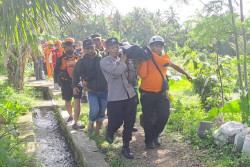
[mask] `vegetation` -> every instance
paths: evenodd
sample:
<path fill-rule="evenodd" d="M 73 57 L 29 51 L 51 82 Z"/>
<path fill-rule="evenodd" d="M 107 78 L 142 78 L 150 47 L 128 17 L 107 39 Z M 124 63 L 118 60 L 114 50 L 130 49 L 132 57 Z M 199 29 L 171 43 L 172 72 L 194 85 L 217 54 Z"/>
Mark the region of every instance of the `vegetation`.
<path fill-rule="evenodd" d="M 136 8 L 131 12 L 122 16 L 119 11 L 114 11 L 109 16 L 104 13 L 98 14 L 92 14 L 88 9 L 91 1 L 76 0 L 71 0 L 66 3 L 62 0 L 56 2 L 50 1 L 40 1 L 0 0 L 0 17 L 1 22 L 0 35 L 0 74 L 8 75 L 9 83 L 17 90 L 25 89 L 23 82 L 26 58 L 29 51 L 27 45 L 36 48 L 36 38 L 48 38 L 63 39 L 69 36 L 81 41 L 87 36 L 97 32 L 102 34 L 105 39 L 115 35 L 119 40 L 141 45 L 147 45 L 150 37 L 157 34 L 163 37 L 167 41 L 164 49 L 171 57 L 173 62 L 181 66 L 194 77 L 192 84 L 170 68 L 169 78 L 171 105 L 171 115 L 165 133 L 177 132 L 182 134 L 183 141 L 191 143 L 197 151 L 197 159 L 208 166 L 246 166 L 250 163 L 248 156 L 233 152 L 234 146 L 230 145 L 222 148 L 216 146 L 212 138 L 201 140 L 196 133 L 200 120 L 207 120 L 216 122 L 219 117 L 225 121 L 233 120 L 250 125 L 250 94 L 249 90 L 250 56 L 250 18 L 245 18 L 243 10 L 244 5 L 242 0 L 231 1 L 221 0 L 205 2 L 203 10 L 197 12 L 196 16 L 183 23 L 179 23 L 179 17 L 174 8 L 171 7 L 165 11 L 159 11 L 153 12 L 146 9 Z M 0 129 L 0 166 L 12 166 L 19 164 L 28 165 L 26 157 L 20 154 L 22 149 L 16 136 L 8 131 L 16 127 L 16 118 L 29 110 L 30 105 L 29 98 L 14 90 L 5 83 L 1 83 L 0 89 L 0 115 L 4 116 L 8 123 Z M 120 146 L 117 141 L 113 145 L 109 145 L 102 139 L 94 135 L 90 137 L 94 138 L 105 154 L 107 160 L 111 166 L 121 166 L 127 163 L 123 161 L 117 156 Z M 88 123 L 87 106 L 85 106 L 81 119 L 84 123 Z M 190 0 L 179 0 L 178 3 L 188 3 Z M 141 106 L 139 105 L 138 110 L 140 115 Z M 97 0 L 92 2 L 107 2 Z"/>
<path fill-rule="evenodd" d="M 28 112 L 31 107 L 31 104 L 34 100 L 33 96 L 37 93 L 30 87 L 25 87 L 24 92 L 19 92 L 15 91 L 12 87 L 8 86 L 7 82 L 0 81 L 0 115 L 6 122 L 0 124 L 0 166 L 3 167 L 31 166 L 35 166 L 31 163 L 33 162 L 33 158 L 28 156 L 24 154 L 27 148 L 25 143 L 18 138 L 19 133 L 18 130 L 19 128 L 17 123 L 18 117 Z"/>

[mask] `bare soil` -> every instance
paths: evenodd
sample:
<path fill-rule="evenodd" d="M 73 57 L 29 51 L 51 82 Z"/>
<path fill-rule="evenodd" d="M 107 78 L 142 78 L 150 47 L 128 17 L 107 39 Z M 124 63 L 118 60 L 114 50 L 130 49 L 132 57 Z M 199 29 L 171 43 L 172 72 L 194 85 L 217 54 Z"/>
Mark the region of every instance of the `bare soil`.
<path fill-rule="evenodd" d="M 195 158 L 195 152 L 192 147 L 187 144 L 180 141 L 181 136 L 177 134 L 169 134 L 167 137 L 165 132 L 162 133 L 160 137 L 162 144 L 161 146 L 154 149 L 146 149 L 144 141 L 144 131 L 141 126 L 137 124 L 138 132 L 134 132 L 132 140 L 130 144 L 130 148 L 134 155 L 134 160 L 127 160 L 121 155 L 121 163 L 123 166 L 136 167 L 199 167 L 204 165 Z M 116 138 L 122 143 L 122 133 L 123 127 L 121 127 L 116 134 Z"/>

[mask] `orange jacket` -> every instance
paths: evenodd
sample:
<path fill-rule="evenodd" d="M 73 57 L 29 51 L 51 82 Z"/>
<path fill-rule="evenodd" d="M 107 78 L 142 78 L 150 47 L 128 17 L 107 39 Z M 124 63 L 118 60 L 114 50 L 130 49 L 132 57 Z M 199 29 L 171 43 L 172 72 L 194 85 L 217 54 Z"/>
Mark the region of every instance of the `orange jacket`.
<path fill-rule="evenodd" d="M 154 64 L 152 60 L 148 60 L 144 62 L 141 62 L 139 67 L 138 68 L 138 74 L 141 79 L 142 79 L 140 87 L 142 90 L 152 92 L 160 92 L 162 89 L 163 80 L 161 75 L 158 70 Z M 168 55 L 164 55 L 160 56 L 153 52 L 152 52 L 154 59 L 164 77 L 165 80 L 166 78 L 167 66 L 163 67 L 166 64 L 171 63 L 170 58 Z"/>

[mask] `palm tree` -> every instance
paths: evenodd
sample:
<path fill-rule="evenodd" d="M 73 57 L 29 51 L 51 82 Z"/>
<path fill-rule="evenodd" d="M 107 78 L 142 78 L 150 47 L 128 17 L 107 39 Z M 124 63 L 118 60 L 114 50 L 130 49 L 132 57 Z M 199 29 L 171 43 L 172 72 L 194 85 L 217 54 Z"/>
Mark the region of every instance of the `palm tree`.
<path fill-rule="evenodd" d="M 108 0 L 42 0 L 0 0 L 0 35 L 1 45 L 5 47 L 0 47 L 1 51 L 8 56 L 8 62 L 7 66 L 9 82 L 17 89 L 23 89 L 24 68 L 26 60 L 26 56 L 28 52 L 28 45 L 30 45 L 34 48 L 36 48 L 36 40 L 39 36 L 44 30 L 48 30 L 53 28 L 55 22 L 57 22 L 61 25 L 65 25 L 66 23 L 70 21 L 73 16 L 83 21 L 84 15 L 88 14 L 91 10 L 91 6 L 96 3 L 108 3 Z"/>
<path fill-rule="evenodd" d="M 178 25 L 179 23 L 178 24 L 179 19 L 178 15 L 175 10 L 174 10 L 172 6 L 170 6 L 169 10 L 167 10 L 164 12 L 166 19 L 167 24 Z"/>

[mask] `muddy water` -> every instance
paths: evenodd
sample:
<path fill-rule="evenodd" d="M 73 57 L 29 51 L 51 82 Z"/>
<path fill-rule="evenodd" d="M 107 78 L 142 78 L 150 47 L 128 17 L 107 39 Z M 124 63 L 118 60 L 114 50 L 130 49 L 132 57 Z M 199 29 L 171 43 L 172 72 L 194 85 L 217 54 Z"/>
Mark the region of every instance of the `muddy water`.
<path fill-rule="evenodd" d="M 42 166 L 51 167 L 78 167 L 77 163 L 74 160 L 73 154 L 72 153 L 69 147 L 62 130 L 56 117 L 53 111 L 41 110 L 35 110 L 33 116 L 33 121 L 36 127 L 35 131 L 36 153 L 36 157 L 40 162 Z"/>

